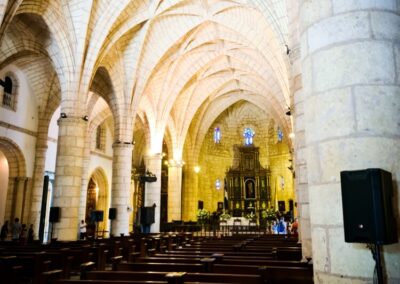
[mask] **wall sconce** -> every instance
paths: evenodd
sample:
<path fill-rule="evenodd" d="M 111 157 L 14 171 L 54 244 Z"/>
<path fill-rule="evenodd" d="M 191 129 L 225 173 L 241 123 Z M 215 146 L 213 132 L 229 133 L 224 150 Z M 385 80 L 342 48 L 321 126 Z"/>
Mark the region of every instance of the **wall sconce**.
<path fill-rule="evenodd" d="M 66 113 L 62 112 L 60 115 L 61 118 L 67 118 L 67 117 Z"/>
<path fill-rule="evenodd" d="M 200 166 L 195 166 L 194 168 L 194 172 L 197 173 L 199 173 L 201 169 Z"/>
<path fill-rule="evenodd" d="M 291 109 L 289 106 L 287 110 L 285 113 L 287 116 L 291 116 Z"/>
<path fill-rule="evenodd" d="M 85 121 L 88 121 L 89 119 L 90 118 L 86 115 L 81 118 Z"/>

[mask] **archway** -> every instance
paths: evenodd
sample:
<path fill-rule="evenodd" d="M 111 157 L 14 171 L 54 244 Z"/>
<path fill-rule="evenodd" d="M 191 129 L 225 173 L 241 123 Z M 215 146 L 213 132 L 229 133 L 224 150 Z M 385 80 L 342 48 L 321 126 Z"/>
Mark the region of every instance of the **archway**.
<path fill-rule="evenodd" d="M 17 217 L 21 219 L 21 222 L 25 221 L 23 216 L 27 214 L 29 208 L 24 208 L 29 205 L 24 203 L 27 194 L 28 182 L 26 175 L 26 170 L 25 159 L 22 152 L 17 144 L 6 138 L 2 137 L 0 140 L 0 212 L 0 222 L 2 223 L 6 220 L 11 220 Z"/>
<path fill-rule="evenodd" d="M 95 229 L 103 235 L 109 228 L 108 215 L 108 210 L 110 202 L 109 195 L 109 187 L 106 175 L 102 168 L 96 168 L 90 176 L 87 190 L 86 209 L 85 217 L 88 225 L 88 235 L 93 235 Z M 102 217 L 100 220 L 96 220 L 95 216 L 94 211 L 99 212 Z M 97 222 L 98 228 L 95 227 Z"/>

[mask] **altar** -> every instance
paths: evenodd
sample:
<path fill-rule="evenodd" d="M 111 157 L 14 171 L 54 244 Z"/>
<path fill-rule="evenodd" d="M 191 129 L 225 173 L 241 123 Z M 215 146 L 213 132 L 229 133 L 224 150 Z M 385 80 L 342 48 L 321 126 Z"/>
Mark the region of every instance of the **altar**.
<path fill-rule="evenodd" d="M 236 156 L 240 157 L 233 164 L 226 173 L 225 184 L 227 192 L 227 203 L 226 210 L 234 217 L 229 220 L 229 225 L 233 225 L 235 219 L 241 220 L 239 225 L 249 225 L 249 220 L 243 217 L 249 214 L 254 214 L 259 219 L 262 211 L 271 206 L 270 172 L 268 168 L 264 168 L 260 165 L 259 156 L 259 148 L 252 144 L 244 146 L 240 146 L 234 149 L 238 152 Z"/>
<path fill-rule="evenodd" d="M 249 226 L 250 224 L 250 220 L 244 217 L 233 217 L 228 220 L 224 221 L 220 221 L 220 225 L 223 226 Z M 251 224 L 254 225 L 254 223 Z"/>

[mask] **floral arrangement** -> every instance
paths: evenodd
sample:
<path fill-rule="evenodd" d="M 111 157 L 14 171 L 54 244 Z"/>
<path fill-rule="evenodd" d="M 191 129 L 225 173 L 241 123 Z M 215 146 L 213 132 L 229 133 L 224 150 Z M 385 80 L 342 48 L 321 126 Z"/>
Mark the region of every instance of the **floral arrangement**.
<path fill-rule="evenodd" d="M 273 208 L 268 208 L 270 209 L 264 210 L 261 212 L 261 218 L 264 219 L 271 221 L 272 221 L 277 219 L 277 215 Z"/>
<path fill-rule="evenodd" d="M 227 213 L 222 213 L 224 214 L 221 214 L 219 218 L 221 219 L 219 220 L 229 220 L 231 217 L 231 215 Z"/>
<path fill-rule="evenodd" d="M 208 220 L 209 220 L 210 216 L 210 212 L 208 210 L 204 209 L 198 209 L 197 214 L 197 219 L 199 222 L 203 222 L 203 223 Z"/>
<path fill-rule="evenodd" d="M 251 211 L 251 212 L 245 215 L 245 218 L 249 220 L 255 220 L 256 219 L 256 215 Z"/>

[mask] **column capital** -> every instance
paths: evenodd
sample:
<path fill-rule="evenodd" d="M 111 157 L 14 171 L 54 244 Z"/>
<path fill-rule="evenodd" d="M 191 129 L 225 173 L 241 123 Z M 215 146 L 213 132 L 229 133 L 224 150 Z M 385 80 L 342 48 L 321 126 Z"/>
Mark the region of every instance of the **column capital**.
<path fill-rule="evenodd" d="M 134 145 L 133 144 L 132 142 L 123 142 L 119 140 L 116 140 L 112 145 L 113 150 L 115 148 L 128 148 L 132 149 Z"/>
<path fill-rule="evenodd" d="M 145 160 L 157 159 L 161 160 L 162 158 L 162 153 L 154 153 L 150 154 L 147 154 L 144 156 Z"/>
<path fill-rule="evenodd" d="M 57 121 L 58 126 L 59 125 L 66 124 L 86 124 L 88 123 L 87 116 L 81 116 L 83 117 L 75 116 L 66 116 L 65 112 L 64 114 L 63 112 L 60 117 Z"/>
<path fill-rule="evenodd" d="M 168 160 L 168 168 L 182 168 L 185 163 L 184 161 L 180 160 L 176 160 L 170 159 L 172 160 Z"/>
<path fill-rule="evenodd" d="M 29 178 L 27 177 L 16 177 L 14 178 L 16 182 L 23 182 L 27 180 Z"/>
<path fill-rule="evenodd" d="M 39 143 L 41 144 L 37 144 L 36 149 L 36 151 L 47 151 L 48 147 L 47 143 L 45 144 Z"/>

